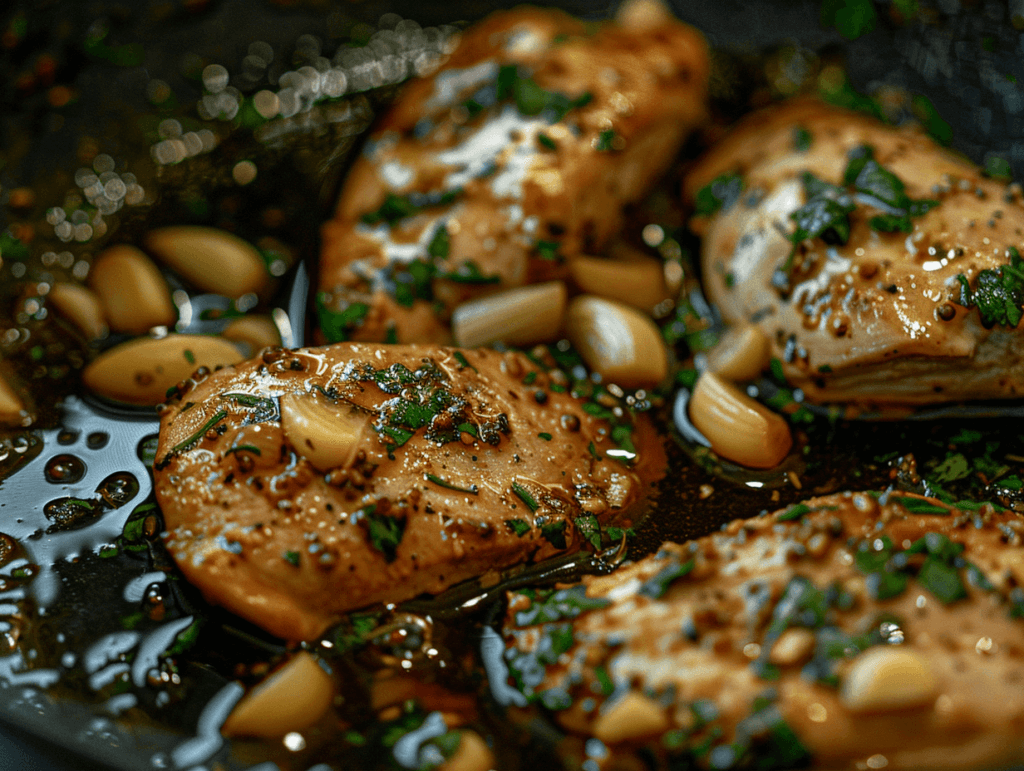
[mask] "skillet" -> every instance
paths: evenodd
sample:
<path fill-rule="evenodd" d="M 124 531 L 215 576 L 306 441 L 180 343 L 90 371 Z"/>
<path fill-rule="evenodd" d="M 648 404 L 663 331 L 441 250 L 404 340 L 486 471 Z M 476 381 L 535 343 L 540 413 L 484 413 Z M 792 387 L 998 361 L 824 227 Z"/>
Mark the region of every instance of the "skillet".
<path fill-rule="evenodd" d="M 31 185 L 42 209 L 58 203 L 72 182 L 83 137 L 95 137 L 109 153 L 133 157 L 132 132 L 112 128 L 117 122 L 155 113 L 147 85 L 163 80 L 185 105 L 202 95 L 194 76 L 196 62 L 219 62 L 236 67 L 253 41 L 264 40 L 282 57 L 289 56 L 301 34 L 318 35 L 332 51 L 340 35 L 375 26 L 383 12 L 392 12 L 430 26 L 479 17 L 502 4 L 470 1 L 439 4 L 369 2 L 326 7 L 319 2 L 182 2 L 12 3 L 5 12 L 0 92 L 0 147 L 5 147 L 0 178 L 4 190 Z M 672 3 L 680 17 L 705 31 L 713 47 L 728 54 L 717 90 L 723 119 L 731 116 L 752 89 L 742 76 L 760 71 L 766 52 L 792 68 L 819 58 L 844 62 L 855 89 L 875 92 L 882 83 L 928 99 L 916 102 L 920 117 L 974 160 L 996 170 L 1024 170 L 1024 104 L 1013 79 L 1024 78 L 1018 54 L 1019 22 L 1002 3 L 835 3 L 766 1 L 678 2 Z M 63 559 L 61 535 L 51 538 L 55 563 L 49 578 L 62 598 L 46 616 L 36 616 L 32 632 L 39 656 L 58 666 L 0 673 L 0 718 L 3 722 L 2 768 L 198 768 L 212 757 L 224 768 L 274 768 L 253 753 L 221 746 L 216 736 L 217 696 L 230 679 L 216 653 L 203 654 L 191 673 L 188 704 L 154 711 L 159 720 L 119 722 L 114 715 L 126 702 L 80 700 L 88 682 L 49 683 L 41 672 L 60 668 L 58 637 L 79 641 L 84 651 L 126 612 L 125 587 L 143 590 L 172 570 L 146 549 L 107 558 L 86 549 L 76 563 Z M 42 481 L 48 460 L 69 449 L 82 454 L 91 470 L 85 483 L 92 485 L 116 472 L 132 473 L 140 489 L 102 525 L 111 532 L 88 530 L 90 546 L 114 540 L 136 505 L 147 496 L 148 475 L 136 449 L 156 430 L 153 421 L 93 401 L 70 399 L 63 414 L 50 416 L 32 459 L 0 485 L 0 517 L 21 519 L 21 536 L 31 545 L 41 507 L 55 492 Z M 328 205 L 345 160 L 331 157 L 332 145 L 307 136 L 299 156 L 269 153 L 267 169 L 299 168 L 273 189 L 258 188 L 253 196 L 307 196 L 321 207 L 294 207 L 290 229 L 300 254 L 316 254 L 309 236 Z M 122 219 L 127 233 L 189 214 L 188 180 L 170 180 L 159 206 Z M 711 506 L 699 519 L 680 511 L 671 527 L 654 521 L 642 534 L 641 545 L 703 533 L 736 512 Z M 164 583 L 175 635 L 207 612 L 193 592 Z M 253 651 L 272 654 L 274 644 L 228 622 L 203 632 L 209 650 L 247 640 Z M 291 273 L 277 303 L 289 313 L 298 343 L 305 293 L 301 278 Z M 852 449 L 832 460 L 837 467 L 881 440 L 873 427 L 855 427 L 845 436 Z M 608 15 L 611 5 L 578 1 L 559 4 L 574 14 L 592 18 Z M 873 9 L 875 22 L 853 20 L 834 13 L 836 6 Z M 53 85 L 72 87 L 74 102 L 56 106 Z M 751 512 L 759 505 L 754 491 L 740 487 L 735 494 Z M 705 479 L 695 471 L 674 482 L 693 490 Z M 369 96 L 368 109 L 391 96 L 386 88 Z M 898 8 L 917 9 L 908 20 L 894 16 Z M 91 673 L 118 662 L 117 650 Z M 221 153 L 242 152 L 228 141 Z M 799 494 L 786 489 L 781 505 Z"/>

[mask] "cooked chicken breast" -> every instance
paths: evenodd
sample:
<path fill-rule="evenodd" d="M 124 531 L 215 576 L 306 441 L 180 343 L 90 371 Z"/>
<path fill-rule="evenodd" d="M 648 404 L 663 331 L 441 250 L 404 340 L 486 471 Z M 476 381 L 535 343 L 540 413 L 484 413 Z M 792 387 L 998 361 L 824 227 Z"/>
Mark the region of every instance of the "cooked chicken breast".
<path fill-rule="evenodd" d="M 579 547 L 600 537 L 601 524 L 632 520 L 649 494 L 650 473 L 661 474 L 665 456 L 649 422 L 614 416 L 608 408 L 573 397 L 546 372 L 521 354 L 431 347 L 343 344 L 319 349 L 267 349 L 260 358 L 196 378 L 164 408 L 155 471 L 155 491 L 166 521 L 165 543 L 184 574 L 208 599 L 291 641 L 315 638 L 343 612 L 377 602 L 393 602 L 440 590 L 464 579 Z"/>
<path fill-rule="evenodd" d="M 636 201 L 671 160 L 687 134 L 704 119 L 709 56 L 701 35 L 652 3 L 633 3 L 620 20 L 593 30 L 559 11 L 526 8 L 495 14 L 467 31 L 446 64 L 432 77 L 412 82 L 378 124 L 346 179 L 333 220 L 324 225 L 319 278 L 327 338 L 409 342 L 448 342 L 448 311 L 470 297 L 565 275 L 564 258 L 597 252 L 622 226 L 624 205 Z"/>
<path fill-rule="evenodd" d="M 1024 392 L 1024 339 L 1019 332 L 1024 276 L 1019 265 L 996 274 L 997 269 L 1019 259 L 1012 250 L 1024 245 L 1024 210 L 1019 189 L 983 177 L 980 170 L 938 146 L 917 128 L 890 128 L 871 118 L 810 100 L 795 100 L 749 116 L 699 162 L 685 181 L 685 196 L 699 208 L 693 227 L 703 235 L 702 260 L 705 289 L 728 321 L 753 320 L 769 337 L 790 381 L 815 401 L 891 402 L 913 404 L 952 400 L 1011 397 Z"/>
<path fill-rule="evenodd" d="M 811 500 L 775 514 L 731 523 L 721 532 L 683 545 L 667 544 L 656 554 L 610 574 L 554 591 L 511 594 L 506 630 L 506 656 L 516 687 L 532 701 L 543 703 L 590 757 L 613 756 L 601 768 L 642 768 L 789 769 L 809 765 L 832 769 L 965 769 L 1009 767 L 1024 762 L 1024 590 L 1024 549 L 1020 548 L 1024 519 L 1011 512 L 960 512 L 921 497 L 846 493 Z"/>

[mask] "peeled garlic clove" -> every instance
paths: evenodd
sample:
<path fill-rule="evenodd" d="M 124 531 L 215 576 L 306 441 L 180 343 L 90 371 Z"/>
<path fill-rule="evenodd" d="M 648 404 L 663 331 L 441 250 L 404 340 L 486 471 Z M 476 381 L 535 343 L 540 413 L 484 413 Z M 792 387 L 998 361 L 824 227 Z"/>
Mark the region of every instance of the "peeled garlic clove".
<path fill-rule="evenodd" d="M 659 260 L 642 255 L 630 260 L 621 260 L 587 256 L 574 257 L 569 263 L 569 271 L 575 283 L 583 292 L 621 302 L 648 313 L 669 297 L 665 282 L 663 266 Z"/>
<path fill-rule="evenodd" d="M 653 29 L 675 20 L 671 10 L 661 0 L 626 0 L 618 6 L 615 15 L 615 19 L 622 27 L 639 32 L 645 32 Z"/>
<path fill-rule="evenodd" d="M 461 347 L 473 348 L 499 342 L 515 346 L 526 346 L 555 339 L 561 327 L 567 296 L 565 285 L 560 280 L 512 289 L 464 303 L 455 308 L 452 315 L 452 331 L 456 344 Z"/>
<path fill-rule="evenodd" d="M 278 346 L 282 344 L 280 332 L 270 316 L 262 315 L 247 316 L 234 320 L 222 331 L 221 336 L 234 342 L 245 344 L 249 348 L 250 356 L 269 346 Z"/>
<path fill-rule="evenodd" d="M 915 651 L 891 646 L 881 646 L 864 651 L 853 662 L 844 681 L 841 694 L 842 703 L 853 713 L 883 712 L 924 706 L 932 703 L 938 694 L 938 683 L 926 659 Z"/>
<path fill-rule="evenodd" d="M 47 296 L 47 300 L 58 312 L 76 326 L 89 341 L 103 337 L 108 332 L 101 300 L 96 293 L 85 287 L 68 282 L 58 282 L 52 286 Z"/>
<path fill-rule="evenodd" d="M 653 700 L 637 692 L 628 692 L 607 709 L 601 713 L 593 725 L 593 735 L 605 743 L 610 744 L 657 735 L 665 732 L 670 725 L 664 708 Z"/>
<path fill-rule="evenodd" d="M 115 331 L 141 335 L 155 326 L 173 326 L 178 316 L 172 301 L 169 289 L 157 266 L 140 250 L 132 246 L 123 244 L 108 248 L 98 256 L 90 272 L 89 285 L 98 297 L 110 328 Z"/>
<path fill-rule="evenodd" d="M 269 285 L 269 276 L 261 256 L 252 245 L 228 232 L 214 228 L 195 226 L 168 226 L 151 231 L 145 236 L 144 245 L 150 253 L 200 290 L 235 298 L 251 293 L 260 294 Z"/>
<path fill-rule="evenodd" d="M 118 401 L 141 405 L 156 405 L 165 401 L 168 390 L 179 382 L 188 378 L 201 366 L 212 370 L 242 361 L 242 355 L 230 342 L 214 337 L 199 335 L 169 335 L 160 339 L 142 338 L 132 340 L 114 347 L 102 354 L 85 368 L 81 377 L 85 386 L 96 393 Z"/>
<path fill-rule="evenodd" d="M 653 387 L 667 377 L 668 363 L 667 352 L 660 332 L 649 316 L 626 305 L 591 295 L 584 295 L 574 299 L 567 309 L 565 327 L 566 335 L 590 368 L 601 374 L 605 381 L 615 383 L 624 388 Z"/>
<path fill-rule="evenodd" d="M 785 420 L 712 372 L 704 372 L 698 379 L 688 405 L 690 421 L 709 441 L 714 452 L 726 459 L 750 468 L 770 468 L 779 464 L 787 455 L 792 445 L 792 436 Z"/>
<path fill-rule="evenodd" d="M 321 718 L 331 706 L 334 696 L 334 685 L 331 677 L 308 652 L 300 651 L 282 667 L 274 672 L 239 701 L 221 728 L 221 733 L 227 737 L 246 736 L 272 738 L 306 728 Z"/>
<path fill-rule="evenodd" d="M 281 423 L 286 437 L 299 454 L 308 459 L 313 466 L 322 471 L 351 465 L 370 421 L 370 415 L 346 403 L 335 403 L 318 394 L 306 393 L 289 393 L 281 397 Z"/>
<path fill-rule="evenodd" d="M 769 366 L 771 355 L 771 343 L 767 336 L 757 326 L 745 323 L 729 329 L 714 348 L 707 352 L 708 369 L 726 380 L 737 382 L 754 380 Z"/>

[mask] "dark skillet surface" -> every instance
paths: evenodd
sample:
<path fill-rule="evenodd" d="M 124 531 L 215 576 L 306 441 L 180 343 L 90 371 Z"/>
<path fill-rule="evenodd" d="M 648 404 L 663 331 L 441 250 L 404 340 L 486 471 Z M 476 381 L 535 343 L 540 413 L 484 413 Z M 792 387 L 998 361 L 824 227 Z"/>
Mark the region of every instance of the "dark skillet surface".
<path fill-rule="evenodd" d="M 0 16 L 2 30 L 23 12 L 28 32 L 16 45 L 0 47 L 0 147 L 8 148 L 0 178 L 4 186 L 29 185 L 55 172 L 73 173 L 78 138 L 112 117 L 148 109 L 144 87 L 152 77 L 166 80 L 183 103 L 200 96 L 194 82 L 181 77 L 182 52 L 195 53 L 234 72 L 250 41 L 266 40 L 278 51 L 290 50 L 299 34 L 322 36 L 328 56 L 334 51 L 341 16 L 326 17 L 315 2 L 279 3 L 227 0 L 220 2 L 110 2 L 16 2 Z M 952 128 L 953 145 L 981 164 L 992 154 L 1011 160 L 1020 177 L 1024 160 L 1024 102 L 1009 75 L 1024 83 L 1024 62 L 1017 42 L 1022 39 L 1003 3 L 921 2 L 922 19 L 906 25 L 891 24 L 884 14 L 890 3 L 876 4 L 880 17 L 874 31 L 852 42 L 821 24 L 819 2 L 687 2 L 676 0 L 672 4 L 681 17 L 704 31 L 713 46 L 749 55 L 794 41 L 822 55 L 841 55 L 856 87 L 867 90 L 882 82 L 927 95 Z M 155 748 L 170 749 L 181 737 L 156 731 L 124 732 L 114 724 L 92 725 L 93 713 L 77 704 L 42 698 L 39 709 L 9 710 L 12 692 L 1 688 L 0 771 L 17 768 L 47 769 L 148 768 Z M 351 18 L 373 24 L 385 10 L 429 25 L 476 18 L 504 4 L 482 2 L 386 3 L 370 2 L 338 6 Z M 55 82 L 73 85 L 81 93 L 76 103 L 60 111 L 62 123 L 58 128 L 42 86 L 26 88 L 17 78 L 33 68 L 41 51 L 51 53 L 57 62 Z M 111 44 L 142 43 L 143 67 L 118 68 L 83 55 L 81 43 L 98 22 L 106 26 Z M 578 1 L 557 4 L 576 14 L 592 18 L 606 15 L 613 4 Z M 82 742 L 81 733 L 90 730 L 96 740 Z M 27 129 L 34 138 L 28 145 L 20 143 Z"/>

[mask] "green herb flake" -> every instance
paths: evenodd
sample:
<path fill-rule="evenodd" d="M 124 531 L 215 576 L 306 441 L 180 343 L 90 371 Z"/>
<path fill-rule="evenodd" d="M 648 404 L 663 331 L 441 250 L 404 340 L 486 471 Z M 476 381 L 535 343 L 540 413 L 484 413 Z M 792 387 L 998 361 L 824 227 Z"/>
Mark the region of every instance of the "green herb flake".
<path fill-rule="evenodd" d="M 530 523 L 522 519 L 516 518 L 514 519 L 507 519 L 504 521 L 506 526 L 516 535 L 521 538 L 532 529 Z"/>
<path fill-rule="evenodd" d="M 194 365 L 196 361 L 195 355 L 193 351 L 189 349 L 185 349 L 183 352 L 184 357 L 190 365 Z"/>
<path fill-rule="evenodd" d="M 549 135 L 543 132 L 539 132 L 537 135 L 537 140 L 540 145 L 546 149 L 555 150 L 557 149 L 557 144 Z"/>
<path fill-rule="evenodd" d="M 320 293 L 316 299 L 316 310 L 319 326 L 325 337 L 330 344 L 347 340 L 352 332 L 361 327 L 371 308 L 368 304 L 360 302 L 350 303 L 341 311 L 334 311 L 327 308 L 326 301 L 327 297 L 326 293 Z"/>
<path fill-rule="evenodd" d="M 585 514 L 574 518 L 573 522 L 580 535 L 596 550 L 601 549 L 601 526 L 596 516 L 592 514 Z"/>
<path fill-rule="evenodd" d="M 444 259 L 448 258 L 450 250 L 450 239 L 449 232 L 446 226 L 442 223 L 437 229 L 427 249 L 429 255 L 434 258 L 439 259 Z"/>
<path fill-rule="evenodd" d="M 594 442 L 590 441 L 588 444 L 588 450 L 592 457 L 597 460 L 603 460 L 603 456 L 601 456 L 598 452 Z"/>
<path fill-rule="evenodd" d="M 423 474 L 427 480 L 437 485 L 446 489 L 477 495 L 479 490 L 477 485 L 473 484 L 468 488 L 461 487 L 445 480 L 431 473 Z"/>
<path fill-rule="evenodd" d="M 813 141 L 813 136 L 809 130 L 803 126 L 796 126 L 793 131 L 793 148 L 798 152 L 804 153 L 808 151 L 812 145 Z"/>
<path fill-rule="evenodd" d="M 894 496 L 889 499 L 902 505 L 909 512 L 913 514 L 926 514 L 947 515 L 951 512 L 948 507 L 936 504 L 930 501 L 914 497 L 902 497 Z"/>
<path fill-rule="evenodd" d="M 172 447 L 161 463 L 162 467 L 172 458 L 178 454 L 188 450 L 201 441 L 204 435 L 217 424 L 228 416 L 227 411 L 222 409 L 218 411 L 201 426 L 190 436 Z"/>
<path fill-rule="evenodd" d="M 804 515 L 814 510 L 805 504 L 799 504 L 792 507 L 776 517 L 778 521 L 789 521 L 798 519 Z"/>
<path fill-rule="evenodd" d="M 538 437 L 546 441 L 551 441 L 553 437 L 551 433 L 545 432 L 539 432 Z"/>
<path fill-rule="evenodd" d="M 533 512 L 537 510 L 539 506 L 536 500 L 529 490 L 517 482 L 513 482 L 511 485 L 512 490 L 519 499 Z"/>
<path fill-rule="evenodd" d="M 471 368 L 475 370 L 477 369 L 471 365 L 465 355 L 460 351 L 453 351 L 453 357 L 459 365 L 460 370 L 467 368 Z"/>
<path fill-rule="evenodd" d="M 743 190 L 743 178 L 737 173 L 728 173 L 719 176 L 698 191 L 695 197 L 695 214 L 699 216 L 709 216 L 721 210 L 729 210 L 739 198 Z"/>
<path fill-rule="evenodd" d="M 978 307 L 982 323 L 987 329 L 999 325 L 1014 328 L 1019 324 L 1024 313 L 1024 262 L 1017 248 L 1012 247 L 1007 251 L 1011 262 L 998 268 L 981 270 L 976 276 L 973 288 L 963 273 L 957 276 L 961 289 L 960 305 L 967 308 Z"/>
<path fill-rule="evenodd" d="M 614 148 L 616 136 L 616 132 L 611 129 L 601 131 L 594 144 L 595 149 L 601 152 L 611 152 Z"/>
<path fill-rule="evenodd" d="M 565 520 L 555 522 L 541 525 L 540 528 L 541 535 L 550 543 L 558 549 L 565 549 L 567 544 L 565 531 L 566 533 L 567 524 Z"/>
<path fill-rule="evenodd" d="M 551 261 L 558 261 L 562 258 L 559 252 L 562 243 L 557 241 L 543 240 L 538 240 L 535 244 L 535 249 L 539 257 L 544 260 Z"/>
<path fill-rule="evenodd" d="M 290 550 L 283 553 L 282 557 L 285 561 L 294 566 L 297 567 L 300 565 L 300 555 L 298 551 Z"/>
<path fill-rule="evenodd" d="M 695 564 L 692 559 L 684 563 L 672 562 L 653 576 L 646 580 L 638 590 L 637 594 L 654 599 L 659 599 L 664 595 L 672 583 L 690 573 Z"/>
<path fill-rule="evenodd" d="M 391 563 L 396 559 L 398 547 L 402 540 L 406 524 L 405 519 L 377 513 L 374 503 L 362 508 L 360 512 L 362 516 L 358 521 L 366 527 L 371 546 L 384 555 L 386 562 Z"/>

